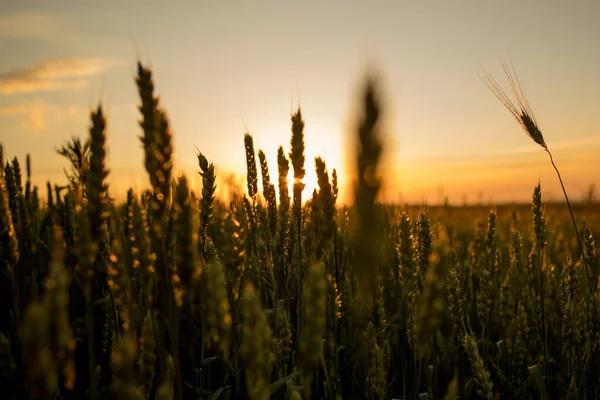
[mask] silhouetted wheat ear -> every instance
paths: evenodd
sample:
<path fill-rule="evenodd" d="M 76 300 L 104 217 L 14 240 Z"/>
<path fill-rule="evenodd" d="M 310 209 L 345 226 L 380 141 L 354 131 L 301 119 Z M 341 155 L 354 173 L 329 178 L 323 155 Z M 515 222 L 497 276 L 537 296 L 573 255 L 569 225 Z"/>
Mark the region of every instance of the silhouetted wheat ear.
<path fill-rule="evenodd" d="M 289 161 L 285 154 L 282 145 L 278 149 L 278 182 L 279 196 L 280 206 L 287 212 L 289 205 L 289 192 L 287 179 L 289 172 Z"/>
<path fill-rule="evenodd" d="M 505 73 L 511 86 L 516 101 L 516 105 L 503 90 L 494 78 L 488 73 L 486 69 L 482 67 L 483 77 L 484 81 L 488 87 L 494 94 L 504 105 L 511 113 L 524 130 L 529 137 L 542 147 L 547 150 L 547 146 L 544 140 L 543 136 L 527 98 L 524 90 L 518 79 L 513 65 L 502 60 L 501 62 Z"/>
<path fill-rule="evenodd" d="M 215 168 L 213 163 L 209 163 L 205 156 L 202 153 L 198 152 L 197 156 L 200 169 L 199 173 L 202 178 L 202 197 L 200 203 L 200 221 L 202 230 L 205 231 L 212 216 L 214 205 L 216 186 L 216 181 Z"/>

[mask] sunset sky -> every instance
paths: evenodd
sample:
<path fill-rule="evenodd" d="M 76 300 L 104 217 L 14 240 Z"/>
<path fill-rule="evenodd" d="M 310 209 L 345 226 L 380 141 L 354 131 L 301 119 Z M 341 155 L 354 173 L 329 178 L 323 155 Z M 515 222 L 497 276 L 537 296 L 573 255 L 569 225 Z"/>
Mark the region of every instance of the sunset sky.
<path fill-rule="evenodd" d="M 65 160 L 53 151 L 73 135 L 87 135 L 90 108 L 102 101 L 108 118 L 108 163 L 113 196 L 119 197 L 130 186 L 141 189 L 147 184 L 139 135 L 135 67 L 138 57 L 153 68 L 157 91 L 172 123 L 177 169 L 189 174 L 198 190 L 195 145 L 216 165 L 221 178 L 230 172 L 245 175 L 243 135 L 246 128 L 254 135 L 256 147 L 268 153 L 272 175 L 276 174 L 276 149 L 281 144 L 289 152 L 290 114 L 300 103 L 305 122 L 308 189 L 314 186 L 314 156 L 323 155 L 329 168 L 338 168 L 344 196 L 349 197 L 353 169 L 347 140 L 354 135 L 354 111 L 365 72 L 375 68 L 383 84 L 386 151 L 382 167 L 385 179 L 384 196 L 386 200 L 435 203 L 447 195 L 452 203 L 461 204 L 465 196 L 470 201 L 529 201 L 534 185 L 541 181 L 546 198 L 560 199 L 560 187 L 545 153 L 531 141 L 480 79 L 480 63 L 508 90 L 498 57 L 511 57 L 571 196 L 578 200 L 591 183 L 600 183 L 600 1 L 526 1 L 199 1 L 5 1 L 0 6 L 0 140 L 8 157 L 32 155 L 34 182 L 42 186 L 46 180 L 64 181 Z"/>

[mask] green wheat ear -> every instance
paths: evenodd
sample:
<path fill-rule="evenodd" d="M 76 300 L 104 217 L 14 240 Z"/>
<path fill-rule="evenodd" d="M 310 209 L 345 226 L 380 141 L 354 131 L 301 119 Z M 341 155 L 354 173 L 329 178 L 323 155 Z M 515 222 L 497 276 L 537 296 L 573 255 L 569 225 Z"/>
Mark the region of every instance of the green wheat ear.
<path fill-rule="evenodd" d="M 304 169 L 305 158 L 304 127 L 305 125 L 300 108 L 296 113 L 292 115 L 291 121 L 292 125 L 291 150 L 289 156 L 292 164 L 294 176 L 293 191 L 293 210 L 297 231 L 300 232 L 301 228 L 301 216 L 302 192 L 305 186 L 302 180 L 305 176 L 305 167 Z"/>
<path fill-rule="evenodd" d="M 106 138 L 106 122 L 100 105 L 96 110 L 91 112 L 90 141 L 90 165 L 87 180 L 88 211 L 90 220 L 92 237 L 97 238 L 102 236 L 103 227 L 107 220 L 109 215 L 109 203 L 106 180 L 108 173 L 105 164 L 106 150 L 105 146 Z"/>
<path fill-rule="evenodd" d="M 15 229 L 12 215 L 9 204 L 9 199 L 7 195 L 9 193 L 5 183 L 4 175 L 0 172 L 0 262 L 2 263 L 0 266 L 0 273 L 8 273 L 12 274 L 14 266 L 16 265 L 19 259 L 19 255 L 18 240 Z M 4 271 L 5 267 L 8 271 Z M 2 170 L 1 165 L 0 166 L 0 170 Z"/>
<path fill-rule="evenodd" d="M 321 342 L 325 331 L 326 317 L 325 311 L 326 307 L 326 287 L 325 272 L 323 263 L 319 262 L 311 265 L 307 272 L 304 291 L 306 300 L 305 309 L 306 323 L 300 339 L 298 353 L 299 357 L 298 362 L 298 366 L 303 370 L 303 383 L 305 387 L 305 397 L 310 399 L 312 377 L 318 367 L 321 348 Z"/>
<path fill-rule="evenodd" d="M 266 315 L 261 306 L 255 290 L 252 286 L 247 286 L 244 290 L 241 300 L 241 310 L 243 321 L 242 328 L 242 346 L 240 350 L 240 356 L 246 367 L 245 372 L 249 400 L 265 400 L 269 398 L 269 391 L 268 387 L 272 370 L 273 358 L 271 347 L 271 341 L 272 333 Z"/>
<path fill-rule="evenodd" d="M 205 156 L 202 153 L 198 152 L 197 156 L 200 169 L 199 173 L 202 178 L 202 197 L 200 203 L 200 226 L 203 232 L 206 230 L 212 216 L 214 205 L 216 185 L 216 181 L 215 168 L 213 163 L 209 163 Z"/>
<path fill-rule="evenodd" d="M 489 372 L 486 368 L 483 360 L 478 350 L 476 340 L 471 335 L 466 334 L 463 340 L 463 345 L 466 353 L 471 364 L 471 368 L 474 375 L 474 379 L 477 389 L 477 394 L 482 398 L 488 400 L 493 400 L 493 385 L 491 381 L 491 377 Z"/>
<path fill-rule="evenodd" d="M 247 176 L 247 180 L 248 194 L 252 199 L 258 192 L 258 182 L 256 162 L 253 140 L 253 137 L 247 132 L 244 136 L 244 145 L 246 154 Z"/>

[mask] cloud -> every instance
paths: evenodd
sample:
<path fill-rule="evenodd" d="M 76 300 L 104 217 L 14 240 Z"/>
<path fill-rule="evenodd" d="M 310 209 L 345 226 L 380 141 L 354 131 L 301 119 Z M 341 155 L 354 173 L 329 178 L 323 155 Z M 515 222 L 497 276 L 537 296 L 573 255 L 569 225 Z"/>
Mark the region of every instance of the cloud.
<path fill-rule="evenodd" d="M 84 110 L 77 106 L 61 107 L 57 105 L 39 100 L 33 100 L 16 105 L 0 108 L 0 117 L 4 116 L 9 117 L 15 117 L 19 118 L 19 126 L 23 129 L 29 131 L 42 131 L 46 129 L 51 125 L 62 122 L 68 119 L 76 119 L 81 118 L 86 115 Z"/>
<path fill-rule="evenodd" d="M 115 60 L 100 58 L 77 58 L 71 59 L 48 61 L 38 64 L 32 67 L 13 70 L 8 72 L 0 73 L 0 94 L 9 95 L 17 93 L 28 93 L 42 91 L 71 89 L 81 87 L 87 85 L 89 77 L 101 74 L 107 71 L 111 68 L 122 64 Z"/>

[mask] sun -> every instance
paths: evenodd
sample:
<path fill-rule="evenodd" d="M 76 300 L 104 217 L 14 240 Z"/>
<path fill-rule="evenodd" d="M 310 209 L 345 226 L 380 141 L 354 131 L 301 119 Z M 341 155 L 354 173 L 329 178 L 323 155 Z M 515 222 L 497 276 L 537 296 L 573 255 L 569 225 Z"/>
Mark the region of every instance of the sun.
<path fill-rule="evenodd" d="M 330 183 L 332 179 L 332 172 L 335 168 L 340 181 L 343 177 L 342 162 L 342 154 L 338 132 L 331 123 L 307 123 L 305 130 L 305 148 L 304 152 L 305 160 L 304 165 L 305 175 L 302 180 L 304 187 L 302 194 L 302 199 L 303 203 L 312 198 L 314 190 L 319 190 L 318 180 L 315 168 L 315 158 L 320 157 L 325 161 Z M 266 154 L 270 172 L 271 181 L 277 186 L 278 173 L 277 164 L 277 151 L 271 151 Z M 282 146 L 289 161 L 289 170 L 287 178 L 290 198 L 293 196 L 294 174 L 293 166 L 289 157 L 289 142 Z M 276 150 L 282 144 L 277 144 L 272 139 L 272 146 L 265 146 Z M 271 138 L 270 134 L 261 139 L 262 143 L 267 138 Z"/>
<path fill-rule="evenodd" d="M 302 180 L 304 187 L 302 194 L 302 201 L 303 203 L 312 198 L 313 191 L 316 190 L 318 191 L 318 183 L 316 173 L 313 169 L 306 170 L 305 176 Z M 294 185 L 293 170 L 291 170 L 288 177 L 288 191 L 290 195 L 290 199 L 293 200 L 293 187 Z"/>
<path fill-rule="evenodd" d="M 305 120 L 304 137 L 304 166 L 305 174 L 302 180 L 304 187 L 302 194 L 302 203 L 311 199 L 314 191 L 319 189 L 317 175 L 315 169 L 315 158 L 320 157 L 325 163 L 330 182 L 332 181 L 332 173 L 335 168 L 338 177 L 339 195 L 338 200 L 344 196 L 343 182 L 345 182 L 345 169 L 342 162 L 343 158 L 343 151 L 341 129 L 334 121 L 328 120 L 325 116 L 302 114 Z M 265 154 L 269 172 L 269 180 L 274 185 L 279 199 L 278 179 L 279 175 L 277 157 L 279 147 L 281 147 L 289 163 L 289 168 L 287 178 L 290 201 L 293 201 L 294 170 L 290 157 L 290 142 L 291 134 L 289 117 L 278 119 L 271 119 L 263 121 L 255 121 L 250 128 L 256 156 L 261 149 Z M 261 196 L 264 190 L 258 157 L 257 158 L 258 180 L 259 192 Z M 239 175 L 246 179 L 246 170 L 239 171 Z"/>

